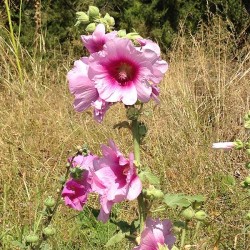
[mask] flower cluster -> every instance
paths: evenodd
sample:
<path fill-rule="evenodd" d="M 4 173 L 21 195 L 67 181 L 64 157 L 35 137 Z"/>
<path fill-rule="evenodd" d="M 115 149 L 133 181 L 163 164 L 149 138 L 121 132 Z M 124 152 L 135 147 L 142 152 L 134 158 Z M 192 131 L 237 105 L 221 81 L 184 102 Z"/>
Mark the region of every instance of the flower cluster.
<path fill-rule="evenodd" d="M 123 155 L 111 139 L 108 146 L 102 144 L 102 152 L 103 156 L 99 157 L 91 154 L 86 156 L 81 155 L 69 160 L 72 164 L 73 169 L 79 169 L 78 173 L 81 174 L 76 176 L 71 174 L 71 178 L 66 183 L 62 192 L 62 196 L 64 199 L 66 205 L 80 212 L 87 201 L 88 193 L 93 192 L 99 194 L 101 207 L 98 219 L 104 222 L 107 221 L 113 205 L 125 200 L 125 199 L 130 200 L 136 199 L 141 192 L 142 188 L 142 184 L 136 172 L 133 154 L 131 153 L 128 160 Z"/>
<path fill-rule="evenodd" d="M 139 38 L 133 44 L 132 40 L 126 37 L 119 37 L 119 32 L 114 31 L 106 33 L 104 24 L 98 24 L 95 29 L 92 35 L 82 35 L 81 37 L 83 44 L 91 55 L 88 57 L 83 57 L 75 62 L 73 69 L 69 71 L 67 77 L 69 84 L 69 88 L 71 92 L 75 96 L 74 107 L 76 111 L 81 112 L 92 106 L 94 109 L 94 118 L 100 123 L 103 119 L 105 113 L 113 103 L 121 102 L 126 105 L 133 105 L 138 101 L 144 103 L 148 102 L 151 98 L 158 101 L 159 90 L 158 86 L 168 68 L 168 64 L 160 58 L 160 49 L 158 45 L 150 40 Z"/>

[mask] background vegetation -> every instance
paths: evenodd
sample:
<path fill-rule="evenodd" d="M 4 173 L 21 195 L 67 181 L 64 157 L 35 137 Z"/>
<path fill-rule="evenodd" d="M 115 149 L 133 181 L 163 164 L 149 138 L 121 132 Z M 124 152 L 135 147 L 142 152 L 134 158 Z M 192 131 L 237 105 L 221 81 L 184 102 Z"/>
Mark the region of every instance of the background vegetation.
<path fill-rule="evenodd" d="M 113 1 L 94 1 L 97 5 L 115 15 L 118 27 L 134 28 L 146 36 L 154 37 L 167 51 L 165 56 L 170 64 L 170 68 L 161 84 L 161 105 L 156 107 L 151 103 L 148 108 L 153 111 L 150 117 L 145 117 L 149 130 L 143 150 L 142 161 L 150 167 L 152 172 L 160 176 L 162 190 L 169 193 L 180 192 L 188 194 L 204 194 L 207 198 L 204 208 L 209 215 L 208 224 L 203 226 L 191 249 L 239 249 L 245 250 L 250 248 L 250 243 L 247 229 L 249 225 L 244 216 L 249 209 L 249 196 L 241 189 L 240 182 L 249 174 L 244 166 L 245 157 L 238 152 L 231 151 L 225 152 L 211 150 L 211 143 L 217 141 L 231 141 L 237 138 L 245 139 L 246 135 L 242 125 L 242 118 L 249 109 L 250 55 L 247 40 L 249 20 L 246 9 L 241 3 L 233 8 L 235 1 L 215 2 L 209 7 L 195 1 L 122 1 L 118 4 Z M 35 1 L 23 1 L 19 12 L 20 1 L 10 2 L 23 77 L 21 81 L 6 20 L 7 16 L 3 5 L 1 5 L 0 54 L 0 98 L 1 102 L 0 117 L 0 149 L 1 153 L 0 170 L 0 248 L 6 250 L 21 249 L 17 242 L 31 231 L 40 216 L 44 199 L 49 195 L 55 196 L 60 185 L 59 178 L 64 172 L 66 160 L 77 145 L 88 143 L 93 152 L 100 153 L 100 144 L 111 138 L 115 140 L 124 153 L 128 154 L 132 149 L 131 139 L 127 130 L 116 130 L 111 128 L 125 117 L 122 106 L 116 105 L 111 108 L 102 125 L 95 123 L 90 112 L 79 114 L 72 109 L 72 97 L 69 93 L 65 76 L 75 59 L 81 56 L 82 44 L 76 40 L 81 32 L 73 27 L 75 10 L 85 10 L 91 1 L 44 1 L 35 8 Z M 116 230 L 114 225 L 97 223 L 86 211 L 81 215 L 62 205 L 53 221 L 58 233 L 49 242 L 53 249 L 101 249 Z M 130 221 L 136 216 L 136 203 L 122 203 L 115 208 L 122 218 Z M 169 218 L 174 221 L 179 217 L 178 211 L 171 209 L 156 214 L 162 218 Z M 125 240 L 121 245 L 111 249 L 132 249 Z M 93 196 L 90 201 L 94 207 L 97 203 L 97 197 Z M 192 243 L 192 235 L 188 236 Z"/>

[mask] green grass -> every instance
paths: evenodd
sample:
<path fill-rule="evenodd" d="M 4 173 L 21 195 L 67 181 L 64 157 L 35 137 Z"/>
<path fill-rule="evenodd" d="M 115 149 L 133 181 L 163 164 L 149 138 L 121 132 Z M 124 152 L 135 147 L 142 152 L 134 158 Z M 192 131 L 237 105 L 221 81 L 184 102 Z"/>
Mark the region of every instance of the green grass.
<path fill-rule="evenodd" d="M 226 29 L 226 25 L 216 19 L 211 30 L 202 25 L 198 35 L 186 38 L 180 33 L 174 47 L 166 56 L 171 66 L 161 86 L 161 105 L 156 107 L 153 103 L 146 105 L 146 109 L 153 110 L 152 116 L 144 117 L 149 129 L 142 150 L 142 164 L 150 168 L 152 172 L 160 177 L 162 190 L 167 193 L 204 194 L 207 198 L 204 207 L 209 216 L 208 224 L 202 226 L 195 241 L 191 243 L 192 235 L 188 235 L 187 243 L 195 245 L 190 249 L 249 249 L 250 245 L 248 234 L 245 229 L 248 224 L 244 217 L 249 208 L 247 193 L 240 188 L 240 183 L 248 174 L 244 167 L 246 157 L 238 151 L 225 152 L 212 150 L 211 143 L 217 141 L 229 141 L 239 138 L 246 139 L 247 135 L 242 125 L 242 118 L 249 109 L 249 71 L 250 63 L 249 44 L 238 50 L 233 37 Z M 64 173 L 67 157 L 71 155 L 77 145 L 88 144 L 92 152 L 100 155 L 100 145 L 112 137 L 126 155 L 132 151 L 132 138 L 128 130 L 122 129 L 113 129 L 114 125 L 125 119 L 125 113 L 121 104 L 114 105 L 108 112 L 102 125 L 94 122 L 90 110 L 80 115 L 71 108 L 73 99 L 68 90 L 66 74 L 75 59 L 72 55 L 65 57 L 59 54 L 49 59 L 32 58 L 25 49 L 21 48 L 19 58 L 22 63 L 23 85 L 20 81 L 20 73 L 16 63 L 16 57 L 7 35 L 0 34 L 0 99 L 1 103 L 0 118 L 0 149 L 1 153 L 0 170 L 0 248 L 5 250 L 22 249 L 12 243 L 23 238 L 32 230 L 40 215 L 44 200 L 49 194 L 55 197 L 60 184 L 58 179 Z M 49 241 L 54 249 L 103 249 L 106 242 L 116 230 L 115 226 L 109 223 L 104 225 L 83 214 L 79 216 L 77 212 L 71 210 L 61 204 L 53 221 L 58 233 Z M 124 203 L 117 206 L 121 219 L 131 221 L 137 216 L 137 206 L 136 202 Z M 171 209 L 152 215 L 175 220 L 179 218 L 178 211 Z M 227 183 L 227 176 L 233 176 L 236 169 L 241 173 L 234 186 Z M 129 242 L 125 241 L 109 249 L 133 249 Z M 97 198 L 93 196 L 89 203 L 98 206 Z M 91 223 L 90 231 L 87 226 Z"/>

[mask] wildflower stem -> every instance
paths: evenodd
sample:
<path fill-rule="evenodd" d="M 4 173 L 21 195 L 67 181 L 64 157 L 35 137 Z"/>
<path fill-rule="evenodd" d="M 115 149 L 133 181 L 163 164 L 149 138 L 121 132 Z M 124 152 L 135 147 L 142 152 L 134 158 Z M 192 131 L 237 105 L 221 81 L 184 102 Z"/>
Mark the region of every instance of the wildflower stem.
<path fill-rule="evenodd" d="M 132 132 L 133 136 L 134 152 L 135 160 L 137 165 L 140 166 L 140 137 L 138 129 L 139 122 L 138 124 L 138 119 L 136 119 L 132 121 Z M 138 203 L 139 213 L 140 229 L 140 233 L 142 232 L 144 228 L 144 224 L 146 219 L 146 212 L 144 200 L 142 192 L 141 193 L 137 199 Z"/>
<path fill-rule="evenodd" d="M 187 225 L 188 221 L 186 221 L 185 224 L 185 226 L 182 230 L 181 238 L 181 242 L 180 249 L 183 249 L 185 244 L 185 240 L 186 234 Z"/>
<path fill-rule="evenodd" d="M 196 238 L 200 227 L 201 222 L 199 220 L 196 225 L 195 232 L 193 237 L 193 241 L 195 241 Z"/>

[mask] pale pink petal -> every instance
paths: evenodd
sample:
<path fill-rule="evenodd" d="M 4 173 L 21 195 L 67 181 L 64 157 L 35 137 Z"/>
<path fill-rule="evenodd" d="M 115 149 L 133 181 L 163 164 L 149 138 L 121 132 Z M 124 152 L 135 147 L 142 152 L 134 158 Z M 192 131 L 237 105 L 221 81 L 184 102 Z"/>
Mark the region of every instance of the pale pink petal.
<path fill-rule="evenodd" d="M 217 149 L 229 149 L 227 150 L 231 149 L 235 147 L 235 143 L 233 142 L 220 142 L 216 143 L 213 143 L 212 148 Z"/>
<path fill-rule="evenodd" d="M 141 192 L 142 188 L 142 184 L 140 179 L 136 174 L 133 179 L 131 181 L 128 188 L 127 199 L 129 200 L 133 200 L 137 198 Z"/>

